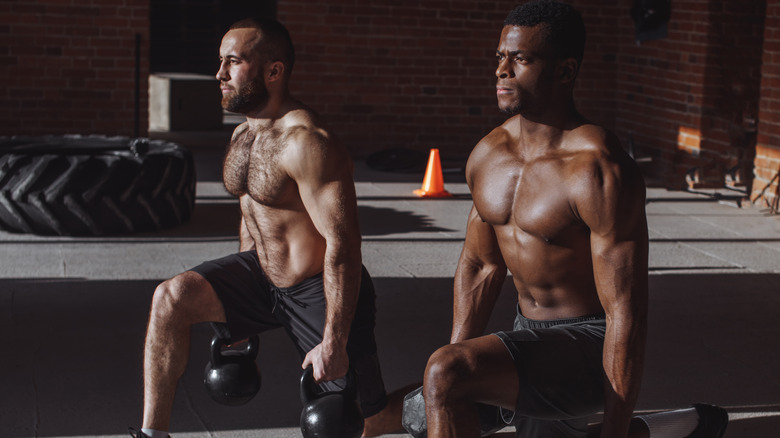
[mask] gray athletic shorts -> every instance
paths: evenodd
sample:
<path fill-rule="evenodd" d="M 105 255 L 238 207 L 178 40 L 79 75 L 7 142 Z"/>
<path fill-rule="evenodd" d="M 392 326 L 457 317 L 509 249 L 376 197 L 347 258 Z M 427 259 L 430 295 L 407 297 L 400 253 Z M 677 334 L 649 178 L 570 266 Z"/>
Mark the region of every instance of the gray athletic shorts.
<path fill-rule="evenodd" d="M 284 328 L 293 341 L 302 359 L 309 351 L 321 342 L 326 316 L 326 305 L 322 274 L 315 275 L 292 287 L 282 288 L 275 286 L 265 275 L 255 251 L 247 251 L 206 262 L 191 269 L 205 278 L 216 292 L 225 310 L 227 324 L 214 324 L 215 330 L 223 336 L 235 341 L 272 329 Z M 367 270 L 363 266 L 360 292 L 347 346 L 351 367 L 356 373 L 360 404 L 365 418 L 375 414 L 387 406 L 386 393 L 379 364 L 374 333 L 376 308 L 373 284 Z M 320 385 L 325 390 L 337 390 L 343 388 L 345 379 Z"/>
<path fill-rule="evenodd" d="M 519 394 L 515 411 L 502 410 L 503 419 L 508 424 L 514 424 L 517 429 L 516 437 L 585 437 L 589 416 L 603 409 L 604 396 L 602 355 L 606 324 L 604 314 L 567 319 L 546 321 L 529 320 L 521 315 L 518 308 L 513 331 L 496 333 L 508 349 L 515 363 L 519 379 Z"/>

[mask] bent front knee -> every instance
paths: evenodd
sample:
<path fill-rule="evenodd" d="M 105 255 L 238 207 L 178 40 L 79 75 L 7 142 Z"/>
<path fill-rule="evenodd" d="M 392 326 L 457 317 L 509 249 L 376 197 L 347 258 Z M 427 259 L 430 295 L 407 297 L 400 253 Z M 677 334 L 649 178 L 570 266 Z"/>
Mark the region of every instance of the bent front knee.
<path fill-rule="evenodd" d="M 151 308 L 151 316 L 154 318 L 169 318 L 175 315 L 182 306 L 182 298 L 183 294 L 181 282 L 175 277 L 159 284 L 154 291 Z"/>
<path fill-rule="evenodd" d="M 434 404 L 441 404 L 452 399 L 459 399 L 465 396 L 468 383 L 473 377 L 476 371 L 474 359 L 468 348 L 457 344 L 452 344 L 440 348 L 429 357 L 424 376 L 424 394 L 426 402 Z"/>
<path fill-rule="evenodd" d="M 215 321 L 224 322 L 224 312 L 219 301 L 207 281 L 196 274 L 189 272 L 185 272 L 159 284 L 155 290 L 152 302 L 151 318 L 160 318 L 171 321 L 175 321 L 192 325 L 200 322 Z"/>

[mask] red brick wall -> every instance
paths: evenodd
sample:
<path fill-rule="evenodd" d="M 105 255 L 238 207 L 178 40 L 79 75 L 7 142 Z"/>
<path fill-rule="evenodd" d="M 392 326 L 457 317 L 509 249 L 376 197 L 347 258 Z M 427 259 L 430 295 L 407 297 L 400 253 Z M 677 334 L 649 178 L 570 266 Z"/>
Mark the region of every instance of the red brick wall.
<path fill-rule="evenodd" d="M 426 150 L 432 147 L 440 148 L 443 157 L 465 157 L 480 139 L 507 117 L 497 110 L 494 91 L 495 51 L 505 15 L 519 2 L 513 1 L 472 2 L 468 1 L 383 2 L 381 6 L 356 0 L 323 0 L 315 4 L 305 0 L 285 0 L 278 3 L 278 17 L 291 31 L 299 58 L 292 82 L 293 93 L 327 117 L 353 153 L 361 157 L 385 148 L 404 147 Z M 615 7 L 616 0 L 580 1 L 572 3 L 581 10 L 588 26 L 588 41 L 582 74 L 578 79 L 576 97 L 583 112 L 596 121 L 614 128 L 617 67 L 619 40 L 615 34 L 615 21 L 628 20 L 628 8 Z"/>
<path fill-rule="evenodd" d="M 586 26 L 587 33 L 585 54 L 575 89 L 575 100 L 581 113 L 593 121 L 615 130 L 617 111 L 615 103 L 618 96 L 618 89 L 615 85 L 617 81 L 619 72 L 618 57 L 623 40 L 630 39 L 625 30 L 630 22 L 627 3 L 618 6 L 616 0 L 578 0 L 571 3 L 582 13 Z"/>
<path fill-rule="evenodd" d="M 431 0 L 426 1 L 366 2 L 358 0 L 324 0 L 315 3 L 307 0 L 283 0 L 278 3 L 278 17 L 290 30 L 299 55 L 292 81 L 293 93 L 326 116 L 347 145 L 358 156 L 386 148 L 407 147 L 419 149 L 440 148 L 443 160 L 454 155 L 465 156 L 477 141 L 505 118 L 497 111 L 494 91 L 495 51 L 503 20 L 515 1 L 496 1 L 486 2 Z"/>
<path fill-rule="evenodd" d="M 758 144 L 756 150 L 754 181 L 752 186 L 751 197 L 755 204 L 762 207 L 769 207 L 776 213 L 780 204 L 780 29 L 780 5 L 776 2 L 770 2 L 767 6 L 765 28 L 764 50 L 761 87 L 761 100 L 759 109 L 758 138 Z"/>
<path fill-rule="evenodd" d="M 0 5 L 0 37 L 3 43 L 0 49 L 0 69 L 3 86 L 0 90 L 0 135 L 28 134 L 33 135 L 75 133 L 82 134 L 133 135 L 135 122 L 135 34 L 141 34 L 140 133 L 145 134 L 147 128 L 148 48 L 148 0 L 97 0 L 86 2 L 75 0 L 4 0 Z"/>
<path fill-rule="evenodd" d="M 293 92 L 328 117 L 356 156 L 389 147 L 440 148 L 443 154 L 466 155 L 475 143 L 506 117 L 497 112 L 492 88 L 495 81 L 493 52 L 504 16 L 516 1 L 481 2 L 436 1 L 369 4 L 355 0 L 324 0 L 316 4 L 302 0 L 280 1 L 277 16 L 291 29 L 301 59 L 293 79 Z M 725 172 L 747 162 L 741 178 L 749 177 L 754 136 L 743 130 L 743 117 L 756 118 L 759 90 L 764 0 L 748 0 L 737 4 L 720 0 L 675 0 L 667 38 L 636 44 L 629 2 L 617 0 L 573 0 L 573 4 L 582 11 L 588 30 L 586 53 L 575 94 L 580 110 L 588 117 L 616 131 L 624 144 L 632 136 L 641 154 L 654 156 L 648 172 L 665 185 L 684 186 L 686 172 L 698 168 L 703 181 L 709 176 L 722 186 Z M 678 144 L 681 130 L 698 134 L 696 151 Z"/>
<path fill-rule="evenodd" d="M 615 131 L 624 143 L 632 136 L 640 154 L 654 157 L 646 172 L 662 185 L 684 187 L 686 174 L 701 177 L 699 183 L 721 185 L 730 170 L 757 195 L 777 197 L 777 149 L 780 126 L 777 115 L 780 105 L 780 32 L 777 25 L 777 5 L 761 0 L 675 0 L 667 38 L 635 44 L 629 0 L 572 0 L 585 16 L 589 39 L 575 97 L 583 114 Z M 353 153 L 359 157 L 389 147 L 441 148 L 443 159 L 465 157 L 480 138 L 506 118 L 496 110 L 494 91 L 494 51 L 505 14 L 515 5 L 516 0 L 483 1 L 447 0 L 364 2 L 357 0 L 279 0 L 277 17 L 290 28 L 299 56 L 291 87 L 296 95 L 327 117 Z M 149 0 L 96 0 L 87 4 L 73 0 L 6 0 L 0 4 L 0 70 L 5 87 L 0 92 L 0 134 L 93 133 L 132 135 L 134 124 L 135 35 L 141 34 L 141 135 L 146 134 Z"/>
<path fill-rule="evenodd" d="M 619 7 L 602 5 L 603 11 L 612 10 L 617 13 L 596 22 L 591 15 L 588 23 L 590 32 L 605 35 L 601 44 L 589 41 L 592 58 L 601 63 L 588 95 L 593 95 L 590 106 L 604 116 L 600 120 L 615 130 L 625 143 L 631 135 L 641 155 L 653 157 L 653 163 L 647 170 L 651 177 L 662 184 L 678 188 L 685 185 L 685 174 L 696 169 L 697 185 L 722 185 L 729 170 L 744 183 L 749 184 L 753 149 L 755 142 L 755 121 L 759 98 L 763 29 L 764 0 L 751 0 L 740 2 L 689 0 L 675 0 L 672 5 L 673 9 L 666 38 L 636 44 L 634 24 L 628 13 L 629 4 L 621 2 Z M 584 71 L 588 72 L 589 65 L 585 62 Z"/>

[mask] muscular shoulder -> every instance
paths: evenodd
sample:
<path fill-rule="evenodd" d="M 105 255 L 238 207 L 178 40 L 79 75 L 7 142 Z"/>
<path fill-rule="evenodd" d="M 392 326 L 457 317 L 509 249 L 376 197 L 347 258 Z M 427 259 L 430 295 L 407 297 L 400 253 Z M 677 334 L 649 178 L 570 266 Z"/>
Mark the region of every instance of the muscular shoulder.
<path fill-rule="evenodd" d="M 569 177 L 577 179 L 593 180 L 589 186 L 598 186 L 613 179 L 629 182 L 639 176 L 638 168 L 623 149 L 617 137 L 609 131 L 597 125 L 583 125 L 567 133 L 564 138 L 561 147 L 562 156 L 568 160 L 566 171 Z"/>
<path fill-rule="evenodd" d="M 621 215 L 627 216 L 644 208 L 645 192 L 645 184 L 640 172 L 635 163 L 622 148 L 618 139 L 613 133 L 597 125 L 583 125 L 569 133 L 563 148 L 569 155 L 566 171 L 567 187 L 575 212 L 593 227 L 598 227 L 600 223 L 611 222 Z"/>
<path fill-rule="evenodd" d="M 492 130 L 489 134 L 482 138 L 472 150 L 469 156 L 466 167 L 466 176 L 468 184 L 471 186 L 475 174 L 481 172 L 484 167 L 495 164 L 496 152 L 506 150 L 512 141 L 517 141 L 507 128 L 506 123 Z"/>
<path fill-rule="evenodd" d="M 278 124 L 286 143 L 284 155 L 286 166 L 291 173 L 326 171 L 336 170 L 339 162 L 351 171 L 351 161 L 345 149 L 338 139 L 324 123 L 319 115 L 310 110 L 302 109 L 289 112 Z"/>
<path fill-rule="evenodd" d="M 282 131 L 287 141 L 289 147 L 296 148 L 319 147 L 327 147 L 333 144 L 333 135 L 325 126 L 319 115 L 309 110 L 301 109 L 290 112 L 279 121 L 278 126 Z"/>

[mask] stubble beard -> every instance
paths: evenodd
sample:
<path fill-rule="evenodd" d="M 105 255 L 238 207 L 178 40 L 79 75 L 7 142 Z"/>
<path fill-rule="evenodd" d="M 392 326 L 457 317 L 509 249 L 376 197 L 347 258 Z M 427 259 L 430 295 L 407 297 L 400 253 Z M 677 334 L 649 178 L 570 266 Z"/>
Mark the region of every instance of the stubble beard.
<path fill-rule="evenodd" d="M 502 105 L 502 98 L 498 98 L 498 107 L 499 111 L 505 114 L 512 116 L 519 114 L 523 108 L 522 99 L 519 90 L 515 90 L 515 92 L 512 96 L 511 101 L 504 101 Z"/>
<path fill-rule="evenodd" d="M 222 97 L 222 107 L 227 111 L 240 114 L 246 114 L 254 110 L 262 107 L 266 105 L 269 99 L 269 93 L 261 78 L 257 78 L 240 89 Z"/>
<path fill-rule="evenodd" d="M 499 107 L 500 112 L 513 116 L 519 114 L 521 110 L 522 105 L 518 102 L 503 107 Z"/>

